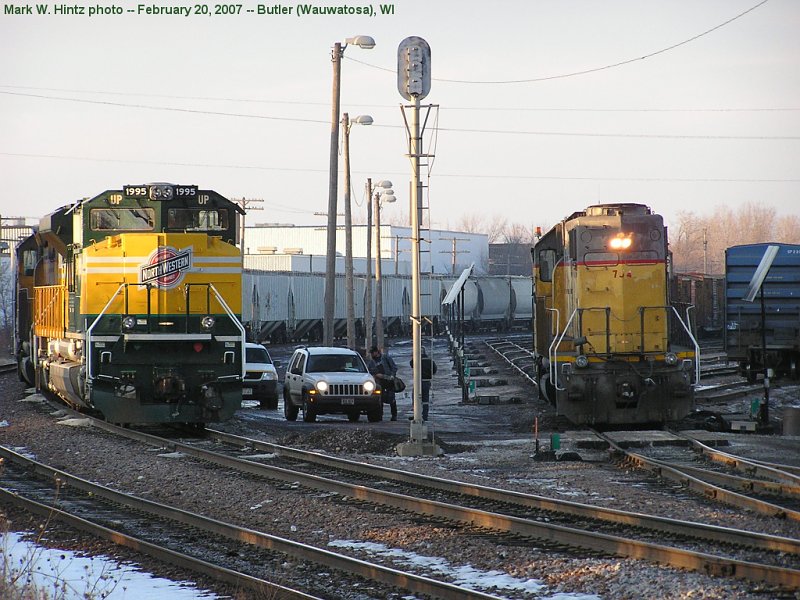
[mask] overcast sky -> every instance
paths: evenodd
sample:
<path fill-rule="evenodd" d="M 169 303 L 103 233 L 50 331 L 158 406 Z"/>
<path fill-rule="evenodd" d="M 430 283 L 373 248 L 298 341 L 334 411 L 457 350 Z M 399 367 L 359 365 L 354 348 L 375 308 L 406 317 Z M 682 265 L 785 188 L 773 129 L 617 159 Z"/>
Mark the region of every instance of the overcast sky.
<path fill-rule="evenodd" d="M 395 70 L 398 43 L 410 34 L 425 37 L 432 49 L 432 90 L 425 102 L 439 105 L 428 121 L 425 150 L 436 153 L 430 169 L 430 208 L 435 226 L 454 226 L 462 213 L 480 213 L 529 226 L 545 226 L 596 202 L 645 202 L 671 221 L 683 209 L 707 215 L 720 205 L 736 207 L 751 200 L 777 209 L 779 214 L 800 214 L 800 3 L 796 0 L 486 0 L 396 0 L 391 15 L 297 16 L 297 3 L 289 15 L 257 15 L 257 2 L 243 2 L 241 15 L 85 15 L 52 15 L 56 4 L 47 4 L 50 15 L 0 16 L 0 163 L 3 215 L 41 216 L 62 205 L 126 184 L 165 181 L 214 189 L 231 198 L 264 198 L 263 211 L 252 213 L 248 222 L 323 223 L 327 206 L 332 74 L 331 45 L 359 33 L 373 36 L 378 44 L 371 50 L 348 46 L 342 66 L 342 111 L 373 116 L 373 127 L 354 126 L 350 137 L 355 213 L 362 212 L 365 178 L 392 179 L 400 203 L 386 209 L 406 212 L 410 169 Z M 178 0 L 159 0 L 142 6 L 195 6 Z M 117 5 L 135 9 L 138 3 L 117 1 Z M 343 6 L 334 0 L 314 6 Z"/>

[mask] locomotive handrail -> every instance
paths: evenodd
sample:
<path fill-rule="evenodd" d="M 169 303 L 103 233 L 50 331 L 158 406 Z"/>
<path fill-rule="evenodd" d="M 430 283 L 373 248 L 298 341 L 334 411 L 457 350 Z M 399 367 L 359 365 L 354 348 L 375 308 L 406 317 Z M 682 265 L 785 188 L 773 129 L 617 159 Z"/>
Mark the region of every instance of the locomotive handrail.
<path fill-rule="evenodd" d="M 245 373 L 245 365 L 246 361 L 245 356 L 246 348 L 245 344 L 246 338 L 246 332 L 242 324 L 226 303 L 224 299 L 213 284 L 209 283 L 208 286 L 214 293 L 217 299 L 229 317 L 239 330 L 242 336 L 241 351 L 241 375 L 243 380 Z"/>
<path fill-rule="evenodd" d="M 100 320 L 108 310 L 115 299 L 123 289 L 127 289 L 127 284 L 122 282 L 104 307 L 87 330 L 86 335 L 87 354 L 86 366 L 87 380 L 91 381 L 94 379 L 92 366 L 92 357 L 91 338 L 94 327 L 98 324 Z"/>
<path fill-rule="evenodd" d="M 562 342 L 571 323 L 577 313 L 577 309 L 574 309 L 560 336 L 552 342 L 548 353 L 550 360 L 551 379 L 556 390 L 562 391 L 566 389 L 558 387 L 557 372 L 557 349 L 561 342 Z M 554 310 L 558 313 L 557 309 L 547 309 L 550 310 Z"/>
<path fill-rule="evenodd" d="M 680 316 L 674 306 L 670 306 L 679 321 L 688 335 L 695 347 L 695 360 L 696 374 L 695 385 L 699 384 L 700 380 L 700 348 L 699 344 L 696 339 L 687 326 L 680 317 Z"/>

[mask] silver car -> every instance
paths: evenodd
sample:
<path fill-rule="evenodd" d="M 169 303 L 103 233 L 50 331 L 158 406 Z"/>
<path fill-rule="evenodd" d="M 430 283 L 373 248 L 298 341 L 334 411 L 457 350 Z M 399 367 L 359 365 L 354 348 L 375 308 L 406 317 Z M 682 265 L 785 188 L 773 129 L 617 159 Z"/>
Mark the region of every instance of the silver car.
<path fill-rule="evenodd" d="M 363 359 L 358 353 L 350 349 L 335 347 L 303 347 L 295 350 L 287 368 L 284 383 L 284 415 L 288 421 L 295 421 L 301 409 L 303 410 L 303 421 L 314 422 L 318 414 L 345 413 L 350 421 L 357 422 L 361 414 L 366 414 L 370 422 L 381 421 L 383 412 L 380 389 L 368 371 Z"/>

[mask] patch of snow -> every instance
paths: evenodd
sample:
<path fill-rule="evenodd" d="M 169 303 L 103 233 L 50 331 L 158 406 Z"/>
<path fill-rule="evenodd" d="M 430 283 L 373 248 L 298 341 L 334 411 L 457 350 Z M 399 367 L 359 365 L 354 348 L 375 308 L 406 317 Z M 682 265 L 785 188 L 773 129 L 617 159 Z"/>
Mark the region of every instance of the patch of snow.
<path fill-rule="evenodd" d="M 19 572 L 24 569 L 20 581 L 29 580 L 40 590 L 57 591 L 56 597 L 66 600 L 82 600 L 89 597 L 113 600 L 134 600 L 140 598 L 151 600 L 189 600 L 201 598 L 211 600 L 220 599 L 216 594 L 195 588 L 191 583 L 170 581 L 142 571 L 133 565 L 120 563 L 112 558 L 101 556 L 82 556 L 70 551 L 40 547 L 23 540 L 21 533 L 11 532 L 0 536 L 0 545 L 3 549 L 7 568 Z"/>
<path fill-rule="evenodd" d="M 517 593 L 536 594 L 539 600 L 600 600 L 599 596 L 592 594 L 569 594 L 559 593 L 544 596 L 547 592 L 546 586 L 539 580 L 517 578 L 497 570 L 487 571 L 480 570 L 468 565 L 453 565 L 443 558 L 426 556 L 377 543 L 348 540 L 333 540 L 328 545 L 333 547 L 354 549 L 393 560 L 399 563 L 431 572 L 437 575 L 452 578 L 456 585 L 473 590 L 504 590 Z"/>

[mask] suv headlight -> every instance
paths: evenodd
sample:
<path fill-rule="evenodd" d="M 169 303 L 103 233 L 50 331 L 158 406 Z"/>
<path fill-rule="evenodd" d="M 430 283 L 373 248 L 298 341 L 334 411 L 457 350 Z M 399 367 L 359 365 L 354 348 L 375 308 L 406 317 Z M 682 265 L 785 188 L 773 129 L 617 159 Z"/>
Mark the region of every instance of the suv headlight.
<path fill-rule="evenodd" d="M 376 385 L 373 381 L 366 381 L 363 386 L 364 390 L 368 393 L 372 393 L 375 389 Z"/>
<path fill-rule="evenodd" d="M 262 373 L 261 379 L 264 380 L 273 380 L 277 379 L 277 375 L 271 371 L 266 371 Z"/>
<path fill-rule="evenodd" d="M 326 393 L 329 387 L 327 382 L 325 381 L 320 381 L 315 384 L 316 389 L 321 393 Z"/>

